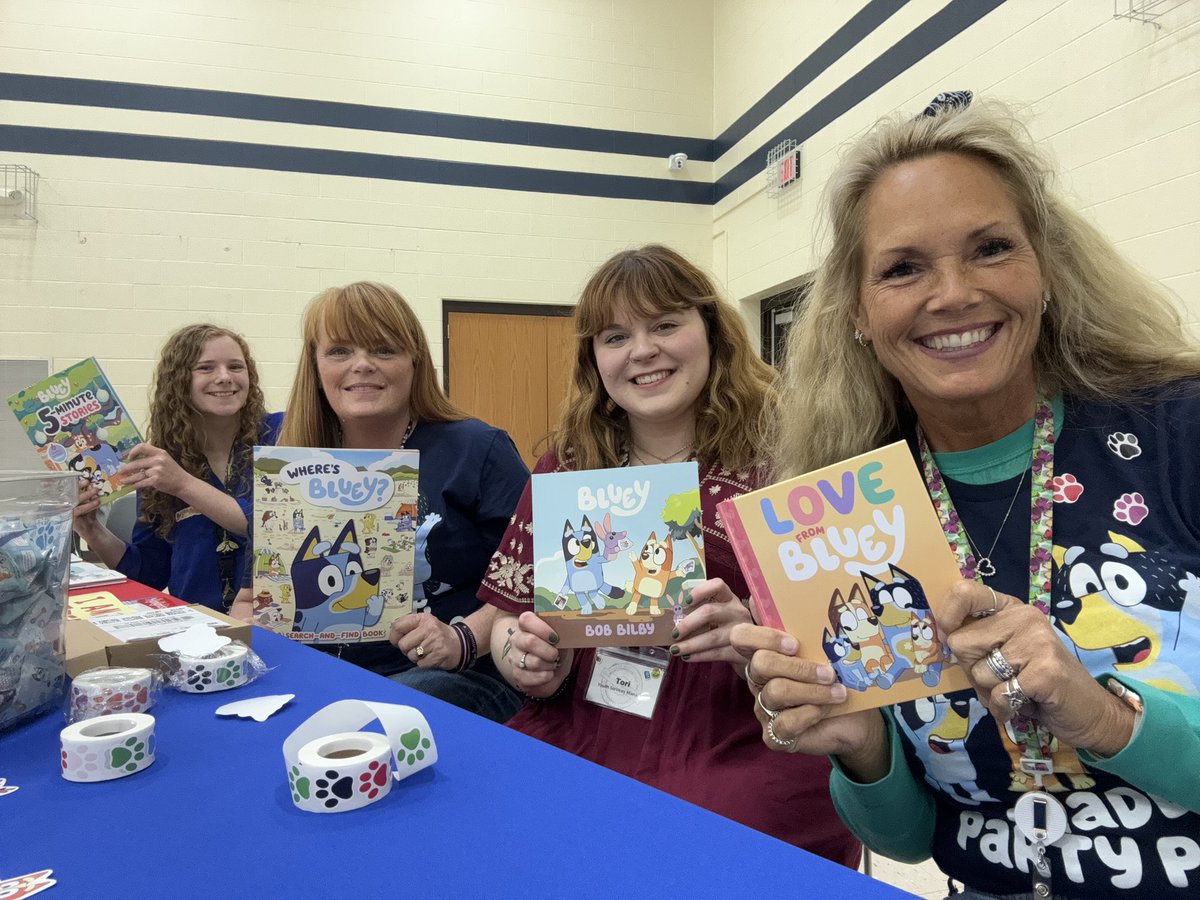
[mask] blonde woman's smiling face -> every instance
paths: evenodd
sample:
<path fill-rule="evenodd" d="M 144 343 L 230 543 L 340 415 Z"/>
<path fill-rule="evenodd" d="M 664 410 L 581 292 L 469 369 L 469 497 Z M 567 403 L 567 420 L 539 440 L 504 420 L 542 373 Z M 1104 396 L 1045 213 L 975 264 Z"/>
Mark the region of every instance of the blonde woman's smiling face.
<path fill-rule="evenodd" d="M 1044 285 L 1039 263 L 1014 202 L 997 173 L 985 163 L 963 154 L 938 154 L 902 163 L 887 170 L 867 196 L 859 303 L 854 320 L 883 366 L 899 381 L 920 419 L 993 416 L 1005 435 L 1029 418 L 1036 393 L 1033 354 L 1040 331 Z"/>

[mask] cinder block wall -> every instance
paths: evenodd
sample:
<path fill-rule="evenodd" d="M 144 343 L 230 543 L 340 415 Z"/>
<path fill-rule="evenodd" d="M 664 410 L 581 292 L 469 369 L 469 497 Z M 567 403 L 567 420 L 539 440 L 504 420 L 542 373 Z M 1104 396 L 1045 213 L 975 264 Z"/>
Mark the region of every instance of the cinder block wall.
<path fill-rule="evenodd" d="M 756 326 L 759 299 L 797 281 L 816 264 L 816 201 L 841 144 L 893 109 L 917 111 L 940 89 L 967 87 L 1023 105 L 1062 166 L 1067 190 L 1140 266 L 1174 290 L 1196 322 L 1200 309 L 1200 5 L 1184 2 L 1153 25 L 1113 19 L 1111 4 L 1097 0 L 870 0 L 832 4 L 810 0 L 354 0 L 212 0 L 6 0 L 0 7 L 0 164 L 29 164 L 41 174 L 37 225 L 0 217 L 0 357 L 49 357 L 53 367 L 98 354 L 140 419 L 151 369 L 165 333 L 189 321 L 212 320 L 239 329 L 253 342 L 272 407 L 282 407 L 296 362 L 298 315 L 307 299 L 326 286 L 365 277 L 389 281 L 412 301 L 441 359 L 442 300 L 571 303 L 594 265 L 618 249 L 651 240 L 671 243 L 714 271 Z M 803 142 L 803 180 L 779 201 L 765 196 L 765 150 L 786 136 Z M 692 157 L 682 172 L 667 172 L 665 155 L 680 150 Z"/>
<path fill-rule="evenodd" d="M 393 283 L 414 305 L 441 359 L 442 299 L 572 304 L 586 275 L 612 252 L 638 242 L 663 240 L 708 263 L 712 215 L 709 204 L 651 199 L 657 190 L 711 180 L 711 164 L 693 160 L 682 173 L 667 172 L 668 142 L 640 153 L 606 152 L 623 132 L 708 138 L 712 126 L 711 5 L 689 1 L 467 2 L 460 0 L 345 0 L 341 2 L 130 0 L 8 0 L 0 5 L 0 73 L 39 79 L 0 78 L 0 162 L 29 164 L 41 174 L 37 226 L 0 219 L 0 357 L 46 356 L 58 367 L 92 353 L 100 356 L 138 419 L 144 417 L 147 384 L 164 335 L 184 323 L 209 319 L 245 332 L 259 360 L 271 407 L 282 408 L 297 358 L 299 313 L 310 296 L 327 286 L 367 277 Z M 355 153 L 416 160 L 395 165 L 428 175 L 426 182 L 354 175 Z M 355 128 L 298 121 L 334 112 L 290 107 L 292 99 L 354 103 Z M 433 134 L 407 133 L 367 107 L 434 113 Z M 508 120 L 500 141 L 456 138 L 479 120 Z M 294 149 L 322 151 L 312 162 L 338 172 L 284 171 Z M 576 126 L 560 148 L 528 125 Z M 438 183 L 438 164 L 468 163 L 449 176 L 463 183 Z M 271 121 L 245 117 L 240 101 L 250 98 Z M 600 188 L 633 196 L 594 196 L 596 176 L 615 176 Z M 164 88 L 189 88 L 229 95 L 179 95 Z M 176 152 L 197 162 L 161 161 Z M 543 189 L 553 175 L 563 191 Z M 171 111 L 181 105 L 204 113 Z"/>
<path fill-rule="evenodd" d="M 781 201 L 766 197 L 761 178 L 745 182 L 715 204 L 714 267 L 725 272 L 732 296 L 745 299 L 769 294 L 812 269 L 821 253 L 814 226 L 820 193 L 842 143 L 896 109 L 918 113 L 939 90 L 964 88 L 1003 98 L 1028 111 L 1033 135 L 1046 143 L 1061 166 L 1065 191 L 1142 269 L 1168 286 L 1180 299 L 1192 324 L 1200 320 L 1200 3 L 1160 4 L 1167 12 L 1155 26 L 1112 17 L 1113 4 L 1094 0 L 976 0 L 972 3 L 920 0 L 904 3 L 806 4 L 803 17 L 785 0 L 732 0 L 715 4 L 714 131 L 725 133 L 748 106 L 745 99 L 761 97 L 812 53 L 825 53 L 828 60 L 781 105 L 715 161 L 718 182 L 746 159 L 765 164 L 765 148 L 786 135 L 803 140 L 803 178 Z M 881 81 L 871 66 L 903 65 L 901 72 L 852 106 L 838 96 Z M 857 14 L 871 31 L 833 59 L 853 38 L 836 36 Z M 829 124 L 809 135 L 803 126 L 822 105 L 831 105 Z M 963 22 L 992 7 L 970 25 Z"/>

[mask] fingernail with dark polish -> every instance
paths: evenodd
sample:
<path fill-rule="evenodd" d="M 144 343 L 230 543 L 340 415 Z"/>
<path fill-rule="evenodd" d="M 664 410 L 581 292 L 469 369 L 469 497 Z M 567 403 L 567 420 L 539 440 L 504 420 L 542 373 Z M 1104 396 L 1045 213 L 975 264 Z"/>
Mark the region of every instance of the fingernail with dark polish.
<path fill-rule="evenodd" d="M 673 655 L 678 655 L 680 651 L 677 645 L 672 645 L 670 648 L 670 653 Z"/>
<path fill-rule="evenodd" d="M 557 645 L 559 641 L 559 637 L 556 633 L 552 633 L 549 637 L 549 642 L 553 645 Z"/>
<path fill-rule="evenodd" d="M 673 630 L 671 635 L 673 639 L 678 639 L 679 637 L 679 632 L 677 628 Z"/>
<path fill-rule="evenodd" d="M 690 655 L 685 655 L 681 657 L 684 661 L 686 661 L 690 660 Z"/>

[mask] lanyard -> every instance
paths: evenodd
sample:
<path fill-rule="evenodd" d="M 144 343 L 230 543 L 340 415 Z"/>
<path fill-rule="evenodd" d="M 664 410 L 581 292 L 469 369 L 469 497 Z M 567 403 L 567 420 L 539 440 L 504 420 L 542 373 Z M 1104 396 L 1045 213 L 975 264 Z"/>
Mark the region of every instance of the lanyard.
<path fill-rule="evenodd" d="M 1019 831 L 1032 842 L 1035 854 L 1032 872 L 1034 897 L 1048 897 L 1051 892 L 1051 873 L 1045 850 L 1064 835 L 1067 825 L 1065 810 L 1059 801 L 1042 790 L 1044 776 L 1054 774 L 1055 739 L 1048 729 L 1029 716 L 1017 715 L 1009 723 L 1021 753 L 1019 765 L 1022 772 L 1033 777 L 1037 789 L 1026 793 L 1018 800 L 1013 812 L 1014 821 Z M 1039 398 L 1034 417 L 1034 435 L 1031 452 L 1032 489 L 1030 494 L 1029 583 L 1028 603 L 1049 616 L 1052 583 L 1053 491 L 1051 484 L 1054 470 L 1055 424 L 1051 404 L 1044 398 Z M 954 505 L 922 432 L 918 429 L 918 444 L 925 481 L 939 519 L 956 557 L 963 577 L 982 581 L 976 559 Z"/>
<path fill-rule="evenodd" d="M 229 610 L 236 593 L 234 585 L 234 563 L 238 545 L 225 528 L 221 527 L 215 551 L 217 555 L 217 570 L 222 593 L 222 603 L 225 611 Z M 222 491 L 233 498 L 235 492 L 232 487 L 234 467 L 234 457 L 237 449 L 235 445 L 231 450 L 227 463 L 225 478 Z"/>

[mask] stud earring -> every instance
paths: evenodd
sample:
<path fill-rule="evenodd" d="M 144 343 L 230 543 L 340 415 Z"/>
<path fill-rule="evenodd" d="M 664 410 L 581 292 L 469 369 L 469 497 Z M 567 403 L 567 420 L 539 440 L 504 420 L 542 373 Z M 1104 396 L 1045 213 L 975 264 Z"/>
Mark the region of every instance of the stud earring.
<path fill-rule="evenodd" d="M 855 341 L 861 346 L 865 347 L 867 343 L 864 338 L 863 334 L 860 329 L 856 328 L 855 327 L 853 335 Z"/>
<path fill-rule="evenodd" d="M 1043 302 L 1043 313 L 1047 312 L 1051 297 L 1049 290 L 1046 290 L 1042 298 Z"/>

